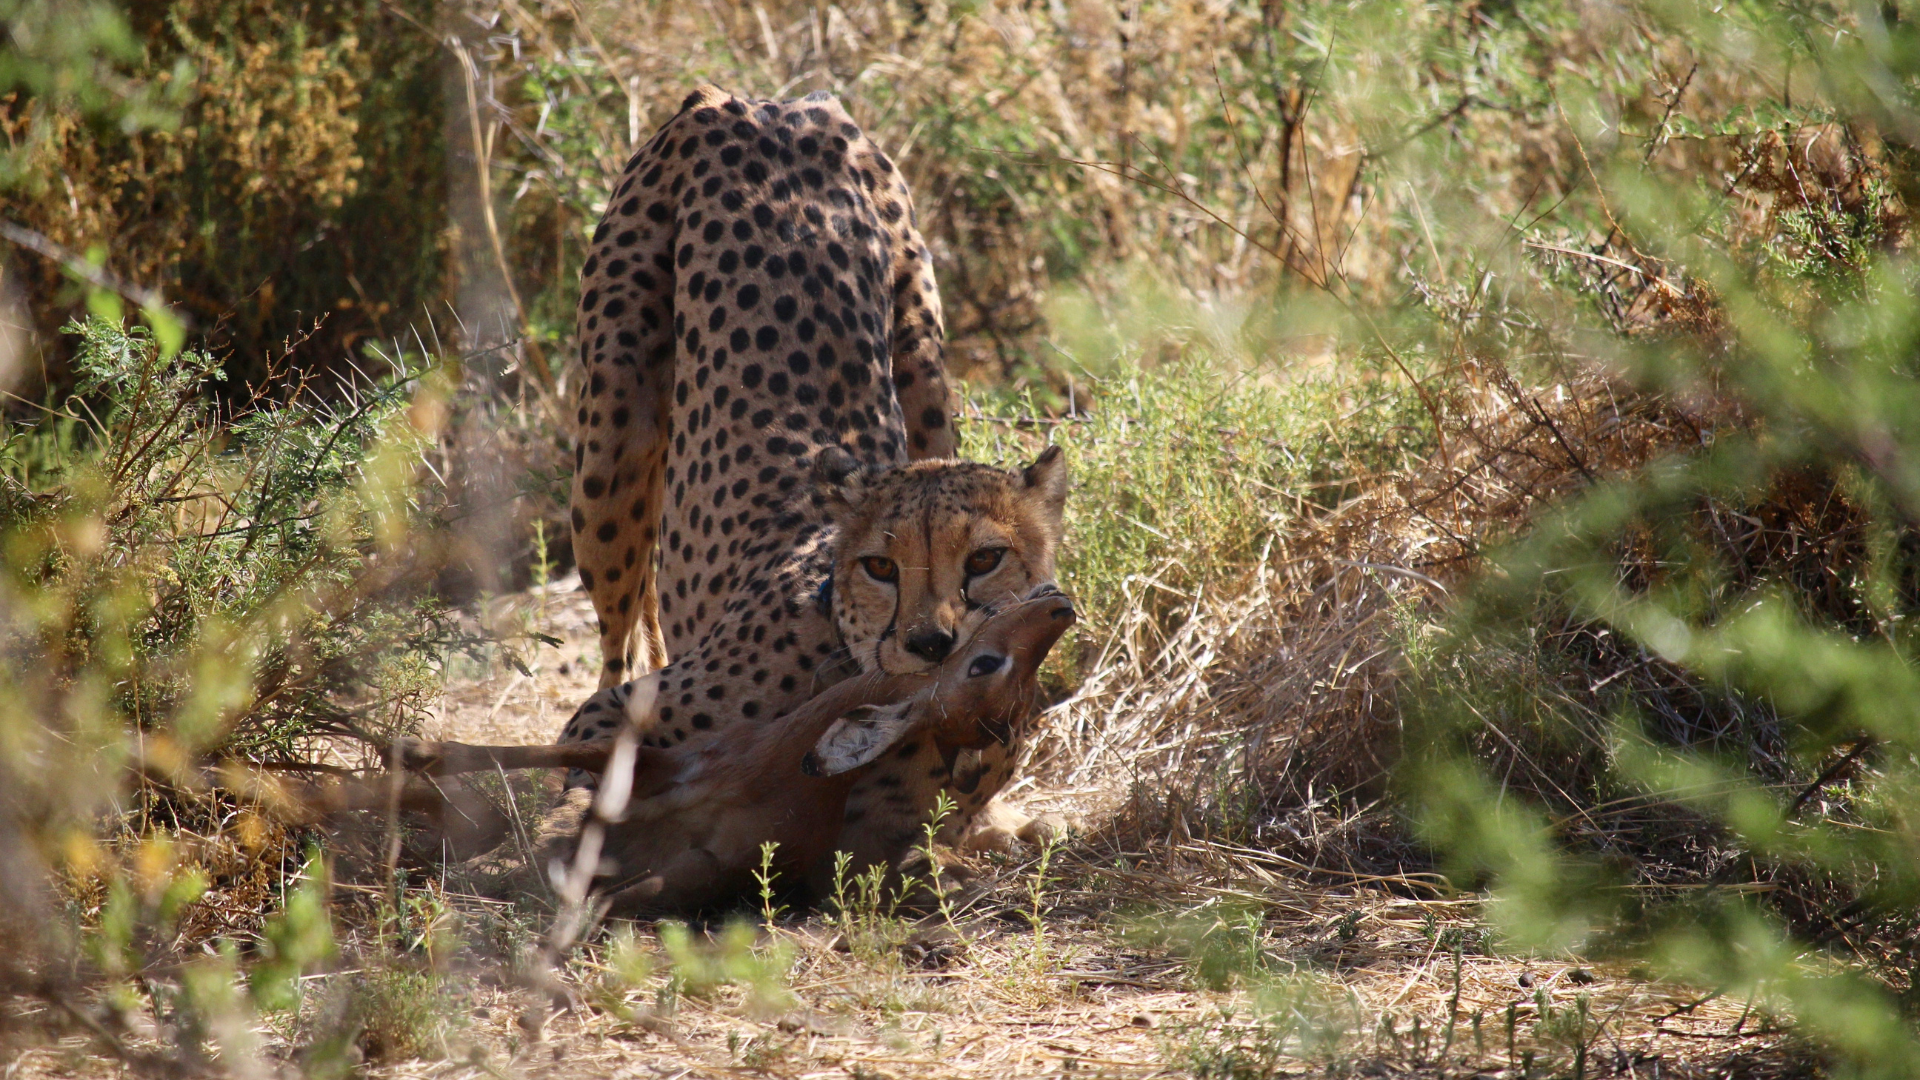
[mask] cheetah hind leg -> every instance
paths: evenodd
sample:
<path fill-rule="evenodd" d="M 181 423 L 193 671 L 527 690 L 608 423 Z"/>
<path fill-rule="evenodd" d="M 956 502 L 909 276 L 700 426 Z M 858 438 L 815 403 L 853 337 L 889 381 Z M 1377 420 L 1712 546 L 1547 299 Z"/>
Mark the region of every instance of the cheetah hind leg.
<path fill-rule="evenodd" d="M 583 274 L 578 320 L 582 376 L 577 397 L 575 467 L 570 502 L 574 557 L 599 619 L 603 660 L 601 690 L 643 674 L 636 661 L 656 670 L 668 663 L 655 574 L 672 421 L 675 345 L 672 259 L 674 234 L 670 225 L 640 211 L 636 195 L 612 206 L 598 228 Z M 663 150 L 658 137 L 630 161 L 619 191 L 625 191 L 650 169 L 657 171 Z"/>
<path fill-rule="evenodd" d="M 645 558 L 645 567 L 638 589 L 638 619 L 628 644 L 628 661 L 629 679 L 665 668 L 671 661 L 659 620 L 658 573 L 657 559 L 650 554 Z"/>
<path fill-rule="evenodd" d="M 603 661 L 598 688 L 604 690 L 666 666 L 670 660 L 659 618 L 657 562 L 657 524 L 664 495 L 665 441 L 643 432 L 645 449 L 636 467 L 611 458 L 603 470 L 624 483 L 625 498 L 611 493 L 600 495 L 599 475 L 576 477 L 573 501 L 575 519 L 574 550 L 597 615 Z"/>

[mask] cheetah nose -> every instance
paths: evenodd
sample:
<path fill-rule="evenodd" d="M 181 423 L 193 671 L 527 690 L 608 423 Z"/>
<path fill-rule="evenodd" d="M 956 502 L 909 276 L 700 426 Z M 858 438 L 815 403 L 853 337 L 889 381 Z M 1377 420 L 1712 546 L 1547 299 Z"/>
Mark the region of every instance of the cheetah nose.
<path fill-rule="evenodd" d="M 907 637 L 905 647 L 907 651 L 933 662 L 944 660 L 951 652 L 955 643 L 954 635 L 938 628 L 929 628 L 916 631 Z"/>

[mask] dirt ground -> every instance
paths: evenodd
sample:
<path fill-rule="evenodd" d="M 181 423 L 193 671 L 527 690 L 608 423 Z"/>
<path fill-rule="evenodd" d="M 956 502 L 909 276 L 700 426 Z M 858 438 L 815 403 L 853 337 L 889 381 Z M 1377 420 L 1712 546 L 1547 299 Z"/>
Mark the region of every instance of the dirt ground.
<path fill-rule="evenodd" d="M 1241 873 L 1204 884 L 1166 872 L 1181 853 L 1141 852 L 1117 863 L 1090 861 L 1094 846 L 1069 842 L 1041 864 L 1037 852 L 955 862 L 973 877 L 953 917 L 901 918 L 883 947 L 849 948 L 832 917 L 817 913 L 787 914 L 759 932 L 760 948 L 791 950 L 790 999 L 758 1006 L 739 985 L 677 998 L 670 1012 L 657 1008 L 658 987 L 604 991 L 604 953 L 586 953 L 566 974 L 576 1007 L 541 1009 L 526 991 L 473 984 L 443 1061 L 388 1066 L 390 1075 L 681 1077 L 764 1075 L 789 1077 L 1272 1076 L 1327 1072 L 1511 1075 L 1769 1075 L 1792 1069 L 1781 1029 L 1753 1004 L 1635 980 L 1626 971 L 1484 954 L 1475 901 L 1410 898 L 1390 890 L 1326 889 L 1256 852 L 1225 852 Z M 476 742 L 545 742 L 595 685 L 598 650 L 591 607 L 570 578 L 511 600 L 538 630 L 564 643 L 536 650 L 528 670 L 463 681 L 449 692 L 439 737 Z M 1180 953 L 1207 953 L 1212 939 L 1231 939 L 1246 910 L 1260 911 L 1256 971 L 1213 990 Z M 1189 910 L 1183 946 L 1142 930 L 1148 911 Z M 1066 810 L 1112 802 L 1029 790 L 1031 806 Z M 1256 1020 L 1275 985 L 1292 992 L 1290 1021 Z M 1314 1032 L 1338 1029 L 1344 1037 L 1313 1049 Z M 1218 868 L 1222 851 L 1193 852 Z"/>

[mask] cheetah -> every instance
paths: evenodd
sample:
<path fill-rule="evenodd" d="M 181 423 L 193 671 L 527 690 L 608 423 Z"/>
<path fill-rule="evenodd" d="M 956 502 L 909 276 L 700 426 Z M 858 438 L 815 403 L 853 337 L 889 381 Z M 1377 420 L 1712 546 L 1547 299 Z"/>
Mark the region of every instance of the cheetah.
<path fill-rule="evenodd" d="M 841 441 L 875 461 L 950 457 L 957 449 L 942 358 L 943 322 L 928 251 L 915 226 L 911 197 L 895 166 L 824 92 L 790 104 L 743 101 L 703 86 L 630 162 L 617 184 L 583 270 L 578 329 L 586 380 L 581 389 L 571 514 L 575 560 L 601 620 L 602 690 L 622 681 L 640 652 L 651 669 L 700 640 L 721 610 L 715 598 L 739 585 L 737 525 L 715 536 L 703 510 L 684 505 L 687 490 L 709 486 L 715 468 L 730 478 L 713 509 L 789 492 L 798 480 L 789 464 L 818 446 Z M 668 492 L 688 527 L 660 535 Z M 662 579 L 676 584 L 665 596 L 656 590 Z"/>
<path fill-rule="evenodd" d="M 1056 446 L 1016 472 L 956 460 L 938 295 L 909 194 L 896 167 L 825 93 L 786 103 L 745 100 L 702 86 L 629 162 L 614 189 L 583 270 L 578 326 L 583 368 L 570 516 L 576 562 L 601 624 L 602 688 L 567 721 L 560 742 L 601 739 L 622 722 L 638 725 L 649 747 L 704 743 L 733 724 L 770 722 L 854 673 L 914 673 L 935 667 L 997 610 L 1053 580 L 1069 471 Z M 899 833 L 917 830 L 941 789 L 961 807 L 947 834 L 953 839 L 1004 784 L 1019 747 L 1016 731 L 1006 741 L 949 757 L 927 740 L 908 741 L 850 791 L 836 846 L 869 865 L 896 848 Z M 636 695 L 631 677 L 644 666 L 653 693 Z M 628 715 L 628 703 L 657 696 L 658 707 Z"/>

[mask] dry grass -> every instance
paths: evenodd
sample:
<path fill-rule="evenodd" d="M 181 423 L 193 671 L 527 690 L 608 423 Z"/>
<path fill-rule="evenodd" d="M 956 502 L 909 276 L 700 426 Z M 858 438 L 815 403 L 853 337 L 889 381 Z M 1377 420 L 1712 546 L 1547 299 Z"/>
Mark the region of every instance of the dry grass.
<path fill-rule="evenodd" d="M 1217 839 L 1282 853 L 1336 876 L 1381 874 L 1425 858 L 1391 836 L 1373 800 L 1381 796 L 1399 739 L 1398 653 L 1407 635 L 1446 617 L 1455 591 L 1471 581 L 1482 553 L 1522 528 L 1536 509 L 1587 485 L 1596 476 L 1621 475 L 1670 450 L 1697 442 L 1708 425 L 1667 400 L 1640 396 L 1591 370 L 1527 386 L 1495 359 L 1464 362 L 1461 383 L 1449 397 L 1442 452 L 1410 468 L 1373 475 L 1336 507 L 1288 522 L 1246 578 L 1183 597 L 1177 627 L 1168 633 L 1156 608 L 1130 596 L 1088 650 L 1094 658 L 1074 695 L 1051 709 L 1023 773 L 1044 795 L 1041 804 L 1104 822 L 1118 810 L 1112 842 L 1128 848 L 1166 850 L 1152 840 Z M 1157 587 L 1150 573 L 1131 585 L 1143 591 Z"/>

